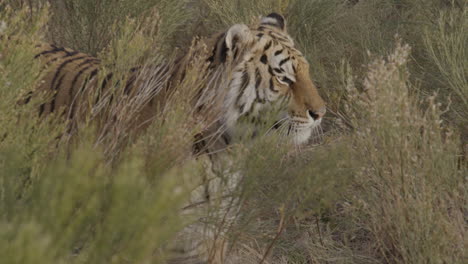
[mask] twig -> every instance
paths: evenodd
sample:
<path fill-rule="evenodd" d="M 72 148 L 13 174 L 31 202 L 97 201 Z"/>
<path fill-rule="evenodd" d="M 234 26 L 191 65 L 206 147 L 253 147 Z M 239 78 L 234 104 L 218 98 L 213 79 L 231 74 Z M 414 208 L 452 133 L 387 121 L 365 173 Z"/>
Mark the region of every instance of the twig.
<path fill-rule="evenodd" d="M 319 235 L 320 242 L 323 247 L 324 247 L 323 239 L 322 236 L 319 224 L 319 220 L 317 215 L 316 218 L 316 224 Z"/>
<path fill-rule="evenodd" d="M 284 222 L 285 217 L 284 212 L 284 204 L 280 209 L 281 218 L 280 221 L 277 232 L 271 243 L 270 243 L 259 264 L 263 264 L 266 260 L 266 259 L 274 245 L 277 240 L 282 233 L 284 229 L 285 225 L 285 220 Z"/>

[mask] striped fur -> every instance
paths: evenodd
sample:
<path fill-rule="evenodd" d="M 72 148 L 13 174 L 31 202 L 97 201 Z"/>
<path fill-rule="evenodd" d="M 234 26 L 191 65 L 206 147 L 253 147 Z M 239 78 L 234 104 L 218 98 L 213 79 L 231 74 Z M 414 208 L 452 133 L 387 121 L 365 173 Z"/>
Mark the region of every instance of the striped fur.
<path fill-rule="evenodd" d="M 44 44 L 37 47 L 41 50 L 34 58 L 43 60 L 48 72 L 42 82 L 38 90 L 52 93 L 50 101 L 41 104 L 39 108 L 39 115 L 56 112 L 59 108 L 71 108 L 74 99 L 86 82 L 96 82 L 96 76 L 99 68 L 100 60 L 89 55 L 65 48 L 57 47 L 53 45 Z M 75 115 L 71 109 L 70 109 L 69 116 Z"/>
<path fill-rule="evenodd" d="M 228 31 L 221 33 L 199 46 L 209 46 L 206 61 L 210 64 L 209 71 L 203 74 L 215 76 L 216 74 L 227 80 L 223 82 L 213 82 L 205 87 L 198 93 L 200 97 L 196 107 L 202 109 L 209 103 L 215 101 L 223 105 L 219 124 L 224 125 L 227 131 L 233 130 L 238 119 L 243 115 L 257 116 L 262 109 L 281 99 L 286 99 L 290 101 L 288 111 L 292 125 L 304 130 L 304 135 L 297 134 L 296 142 L 301 143 L 307 141 L 313 127 L 318 126 L 325 111 L 324 103 L 310 77 L 308 64 L 301 52 L 296 49 L 293 41 L 286 31 L 284 18 L 277 14 L 272 14 L 262 19 L 259 25 L 252 28 L 242 25 L 234 25 Z M 42 60 L 48 72 L 38 90 L 51 93 L 50 99 L 39 107 L 39 115 L 60 111 L 70 119 L 82 116 L 83 104 L 91 93 L 104 94 L 112 77 L 112 73 L 106 75 L 100 83 L 97 77 L 100 70 L 100 60 L 86 54 L 52 45 L 44 44 L 39 47 L 39 52 L 35 57 Z M 160 73 L 171 79 L 167 86 L 178 83 L 182 79 L 193 56 L 186 55 L 173 69 L 159 69 Z M 155 92 L 154 95 L 141 110 L 144 115 L 142 122 L 152 119 L 151 115 L 157 113 L 155 101 L 161 100 L 162 96 L 158 97 Z M 138 86 L 135 80 L 139 69 L 132 69 L 135 73 L 129 77 L 125 86 L 125 94 L 139 94 Z M 99 103 L 100 97 L 96 96 L 95 103 Z"/>

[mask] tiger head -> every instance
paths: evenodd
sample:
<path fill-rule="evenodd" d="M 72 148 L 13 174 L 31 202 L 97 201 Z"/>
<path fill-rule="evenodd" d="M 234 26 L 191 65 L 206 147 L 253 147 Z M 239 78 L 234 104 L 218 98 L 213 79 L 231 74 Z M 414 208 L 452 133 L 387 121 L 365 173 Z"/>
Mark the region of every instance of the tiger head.
<path fill-rule="evenodd" d="M 240 116 L 249 116 L 256 117 L 262 112 L 261 110 L 280 101 L 288 103 L 288 133 L 292 135 L 294 143 L 299 144 L 307 142 L 311 135 L 313 130 L 319 126 L 326 111 L 325 103 L 311 79 L 309 72 L 309 64 L 300 51 L 295 48 L 293 40 L 287 33 L 284 19 L 280 14 L 272 13 L 262 19 L 253 29 L 243 24 L 235 24 L 218 37 L 211 60 L 223 63 L 232 62 L 232 70 L 228 80 L 228 87 L 225 99 L 224 123 L 230 128 L 234 127 Z"/>

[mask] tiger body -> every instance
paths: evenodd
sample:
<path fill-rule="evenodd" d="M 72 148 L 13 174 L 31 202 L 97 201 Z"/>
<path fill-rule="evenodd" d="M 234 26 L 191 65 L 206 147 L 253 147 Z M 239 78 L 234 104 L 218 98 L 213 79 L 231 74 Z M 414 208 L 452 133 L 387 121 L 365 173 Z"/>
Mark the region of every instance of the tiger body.
<path fill-rule="evenodd" d="M 57 108 L 70 108 L 69 117 L 76 115 L 71 109 L 74 104 L 73 99 L 78 93 L 79 88 L 83 87 L 85 81 L 89 81 L 91 86 L 95 86 L 97 82 L 97 74 L 99 70 L 100 60 L 92 56 L 66 48 L 58 47 L 48 44 L 43 44 L 37 47 L 40 51 L 34 58 L 40 58 L 47 68 L 48 73 L 44 77 L 38 90 L 41 91 L 53 91 L 53 97 L 49 102 L 41 104 L 39 110 L 39 115 L 41 115 L 55 112 Z"/>
<path fill-rule="evenodd" d="M 69 131 L 84 119 L 89 116 L 91 111 L 99 112 L 99 119 L 109 120 L 116 117 L 104 110 L 116 97 L 124 95 L 128 97 L 133 97 L 142 92 L 137 89 L 141 82 L 138 77 L 139 73 L 139 68 L 132 68 L 126 77 L 125 84 L 120 94 L 116 93 L 112 90 L 116 80 L 113 79 L 113 73 L 108 73 L 103 76 L 99 76 L 102 71 L 102 64 L 101 60 L 93 56 L 66 48 L 59 47 L 49 44 L 41 44 L 38 48 L 39 51 L 35 57 L 45 66 L 46 72 L 37 90 L 30 94 L 22 103 L 27 103 L 35 92 L 45 92 L 47 100 L 39 106 L 39 117 L 53 113 L 58 113 L 62 116 L 71 121 Z M 154 96 L 150 90 L 147 99 L 144 103 L 140 103 L 140 107 L 135 124 L 142 124 L 154 118 L 155 106 L 160 105 L 161 99 L 165 96 Z M 153 67 L 155 72 L 153 76 L 160 75 L 152 82 L 166 82 L 170 77 L 169 68 L 165 65 Z M 152 91 L 161 95 L 164 91 Z M 96 111 L 96 109 L 100 109 L 105 111 Z"/>
<path fill-rule="evenodd" d="M 260 23 L 251 27 L 241 24 L 237 24 L 196 46 L 195 51 L 204 47 L 208 51 L 202 58 L 207 67 L 200 72 L 207 80 L 207 85 L 200 88 L 193 102 L 194 113 L 200 113 L 215 116 L 212 127 L 208 130 L 220 132 L 213 145 L 224 147 L 230 144 L 230 135 L 235 131 L 238 120 L 244 116 L 258 117 L 267 108 L 280 100 L 287 102 L 287 113 L 293 144 L 302 144 L 308 141 L 314 129 L 319 126 L 325 111 L 325 105 L 310 77 L 308 63 L 300 51 L 295 48 L 293 40 L 287 33 L 284 18 L 275 12 L 261 19 Z M 42 115 L 60 111 L 67 119 L 78 119 L 101 103 L 103 108 L 114 95 L 105 91 L 110 90 L 112 74 L 105 75 L 100 82 L 98 77 L 101 69 L 101 61 L 95 57 L 68 49 L 45 44 L 40 47 L 36 58 L 42 60 L 49 70 L 38 90 L 52 92 L 48 101 L 40 105 L 39 114 Z M 176 92 L 178 83 L 182 82 L 194 56 L 190 54 L 179 60 L 174 67 L 164 66 L 156 66 L 154 76 L 159 91 L 145 91 L 150 95 L 138 110 L 135 126 L 150 123 L 161 110 L 167 98 Z M 138 79 L 139 69 L 133 69 L 124 86 L 123 93 L 131 98 L 141 93 Z M 206 193 L 216 184 L 207 184 L 194 193 L 193 202 L 207 197 Z M 202 147 L 195 151 L 198 155 L 212 152 L 204 141 Z M 103 111 L 104 118 L 111 118 L 107 112 Z M 233 179 L 234 187 L 240 179 Z"/>

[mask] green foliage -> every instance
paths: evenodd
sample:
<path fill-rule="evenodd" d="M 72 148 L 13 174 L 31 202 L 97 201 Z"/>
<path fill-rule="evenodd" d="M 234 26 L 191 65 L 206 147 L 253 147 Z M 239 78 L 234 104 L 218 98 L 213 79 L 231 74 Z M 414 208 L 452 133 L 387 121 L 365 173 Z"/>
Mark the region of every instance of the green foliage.
<path fill-rule="evenodd" d="M 84 143 L 70 155 L 60 155 L 38 172 L 21 198 L 2 199 L 2 204 L 15 209 L 7 221 L 2 221 L 6 228 L 2 237 L 2 258 L 9 263 L 21 258 L 17 263 L 26 263 L 31 253 L 30 262 L 41 263 L 65 261 L 70 262 L 86 262 L 93 263 L 130 261 L 139 263 L 149 261 L 160 261 L 164 255 L 154 253 L 155 249 L 162 248 L 180 227 L 182 223 L 179 219 L 178 210 L 187 198 L 188 186 L 183 186 L 184 178 L 188 171 L 197 171 L 196 164 L 189 163 L 178 169 L 168 169 L 168 163 L 149 167 L 145 158 L 154 156 L 131 155 L 116 167 L 111 169 L 107 164 L 101 151 L 98 151 L 89 144 Z M 15 191 L 14 181 L 7 181 L 15 175 L 8 171 L 2 178 L 3 197 L 8 195 L 7 190 Z M 17 253 L 30 246 L 32 250 L 25 255 Z M 128 155 L 135 152 L 131 149 Z M 1 210 L 3 215 L 7 210 Z"/>
<path fill-rule="evenodd" d="M 213 204 L 206 215 L 195 215 L 220 226 L 227 225 L 226 237 L 230 240 L 227 260 L 240 263 L 462 263 L 466 258 L 466 157 L 467 91 L 466 72 L 467 66 L 467 6 L 462 1 L 420 0 L 383 1 L 298 0 L 227 1 L 215 0 L 191 1 L 140 0 L 135 1 L 50 1 L 50 11 L 40 0 L 30 8 L 30 1 L 0 1 L 0 174 L 0 257 L 4 263 L 160 263 L 170 256 L 167 246 L 180 230 L 193 222 L 195 216 L 180 214 L 180 208 L 186 206 L 192 190 L 208 177 L 203 157 L 195 160 L 190 153 L 194 135 L 207 126 L 192 115 L 190 96 L 204 83 L 199 73 L 203 62 L 196 61 L 170 102 L 146 130 L 131 134 L 130 129 L 137 121 L 135 115 L 148 100 L 147 93 L 132 99 L 121 95 L 131 67 L 143 66 L 141 80 L 150 78 L 153 65 L 170 64 L 174 45 L 189 45 L 194 34 L 190 29 L 210 34 L 236 23 L 255 23 L 259 16 L 275 11 L 285 14 L 289 31 L 310 62 L 312 75 L 328 105 L 324 138 L 321 145 L 293 149 L 283 142 L 285 137 L 271 132 L 269 124 L 276 121 L 272 110 L 266 126 L 250 130 L 249 125 L 222 157 L 217 172 L 225 183 L 239 175 L 244 176 L 229 201 L 240 206 L 233 208 L 233 222 L 226 224 L 222 215 L 214 214 L 223 204 Z M 41 68 L 34 58 L 36 44 L 44 40 L 44 35 L 57 43 L 99 56 L 102 61 L 101 80 L 110 72 L 114 73 L 111 92 L 117 99 L 92 109 L 77 128 L 78 136 L 69 142 L 64 134 L 66 124 L 53 116 L 38 118 L 37 109 L 44 98 L 35 95 L 28 104 L 20 104 L 39 83 L 42 75 Z M 117 121 L 90 122 L 105 110 Z M 194 9 L 202 9 L 202 17 L 190 16 Z M 394 49 L 395 33 L 401 38 Z M 252 133 L 263 136 L 252 139 Z"/>
<path fill-rule="evenodd" d="M 428 56 L 436 68 L 439 74 L 434 77 L 434 81 L 440 85 L 442 94 L 449 94 L 454 102 L 453 110 L 456 117 L 456 121 L 461 122 L 468 120 L 468 70 L 468 60 L 466 44 L 468 41 L 468 21 L 467 8 L 460 10 L 442 10 L 439 16 L 435 21 L 435 25 L 431 27 L 426 27 L 423 39 Z"/>
<path fill-rule="evenodd" d="M 345 99 L 345 92 L 342 88 L 342 81 L 335 76 L 341 76 L 343 60 L 350 65 L 358 80 L 363 80 L 366 73 L 364 66 L 374 58 L 369 54 L 386 54 L 391 50 L 394 37 L 397 33 L 413 47 L 412 58 L 414 63 L 410 65 L 410 80 L 417 84 L 423 95 L 427 95 L 437 91 L 453 95 L 453 104 L 446 116 L 466 131 L 466 93 L 466 51 L 467 47 L 466 19 L 467 5 L 461 1 L 428 0 L 414 1 L 388 1 L 384 0 L 356 1 L 291 0 L 287 1 L 270 0 L 260 1 L 238 1 L 204 0 L 203 2 L 210 8 L 208 26 L 217 30 L 235 23 L 256 21 L 259 16 L 275 11 L 285 14 L 288 30 L 295 39 L 299 48 L 303 51 L 311 64 L 311 72 L 313 79 L 323 93 L 330 109 L 339 116 L 346 114 L 341 101 Z M 357 83 L 356 86 L 362 87 L 363 83 Z"/>
<path fill-rule="evenodd" d="M 39 121 L 37 111 L 42 97 L 32 98 L 28 104 L 19 104 L 38 84 L 42 75 L 37 60 L 33 60 L 36 44 L 40 42 L 47 12 L 44 8 L 35 20 L 27 22 L 30 13 L 28 9 L 14 10 L 7 8 L 0 18 L 2 23 L 0 59 L 0 92 L 2 96 L 0 126 L 0 224 L 2 228 L 0 243 L 2 263 L 83 263 L 161 262 L 166 255 L 163 250 L 168 241 L 182 226 L 178 212 L 187 199 L 191 181 L 186 175 L 195 177 L 200 166 L 195 162 L 179 163 L 184 158 L 179 146 L 170 146 L 169 136 L 178 135 L 185 137 L 183 133 L 174 132 L 178 128 L 171 123 L 154 123 L 159 132 L 144 137 L 133 146 L 121 153 L 121 160 L 112 167 L 101 147 L 94 146 L 96 129 L 88 126 L 77 132 L 80 136 L 68 146 L 60 141 L 66 127 L 52 115 Z M 181 123 L 177 116 L 186 118 L 175 108 L 169 111 L 174 122 Z M 167 149 L 167 152 L 152 153 L 153 148 Z M 167 157 L 171 154 L 180 159 L 158 159 L 162 157 Z M 115 59 L 122 62 L 128 58 L 124 56 Z M 140 37 L 140 43 L 151 43 Z M 178 139 L 174 141 L 181 144 L 185 141 Z M 161 160 L 157 164 L 152 160 Z"/>
<path fill-rule="evenodd" d="M 95 55 L 109 44 L 113 38 L 113 34 L 124 25 L 127 18 L 131 18 L 136 19 L 139 23 L 143 23 L 150 19 L 155 19 L 160 21 L 159 30 L 160 45 L 165 46 L 162 48 L 172 48 L 170 43 L 172 38 L 181 31 L 181 26 L 188 18 L 188 11 L 184 7 L 186 0 L 168 1 L 170 0 L 138 0 L 134 1 L 94 0 L 85 0 L 79 1 L 68 0 L 64 1 L 50 1 L 51 7 L 53 14 L 50 24 L 50 29 L 49 38 L 58 44 L 72 48 Z"/>
<path fill-rule="evenodd" d="M 339 200 L 343 198 L 343 194 L 350 185 L 354 169 L 349 166 L 351 156 L 346 141 L 333 145 L 301 150 L 292 150 L 278 143 L 278 137 L 266 137 L 245 150 L 237 161 L 243 167 L 239 170 L 244 173 L 241 198 L 245 201 L 242 206 L 240 218 L 237 224 L 231 231 L 232 239 L 241 245 L 253 245 L 260 246 L 259 256 L 267 255 L 269 246 L 273 258 L 286 258 L 297 263 L 299 255 L 305 262 L 308 258 L 301 252 L 291 253 L 297 250 L 294 244 L 294 238 L 305 232 L 305 226 L 313 220 L 313 224 L 326 216 Z"/>
<path fill-rule="evenodd" d="M 441 116 L 443 112 L 433 96 L 428 98 L 428 105 L 421 110 L 415 97 L 410 94 L 407 71 L 405 66 L 409 53 L 409 48 L 398 43 L 395 52 L 388 56 L 387 61 L 377 60 L 369 66 L 369 72 L 365 81 L 365 90 L 358 115 L 363 115 L 356 127 L 359 131 L 355 139 L 356 149 L 361 166 L 356 176 L 362 194 L 354 202 L 363 214 L 356 217 L 372 233 L 377 243 L 376 248 L 387 262 L 418 263 L 463 263 L 463 239 L 458 235 L 463 232 L 463 206 L 466 196 L 466 190 L 463 183 L 463 177 L 466 173 L 466 168 L 457 157 L 460 143 L 452 131 L 443 127 Z"/>
<path fill-rule="evenodd" d="M 44 25 L 47 12 L 43 11 L 42 15 L 30 23 L 23 23 L 30 16 L 26 9 L 16 12 L 6 7 L 0 17 L 1 30 L 0 35 L 0 95 L 2 99 L 0 103 L 0 136 L 0 158 L 2 181 L 9 184 L 9 188 L 3 190 L 2 199 L 9 202 L 2 203 L 0 207 L 4 213 L 2 217 L 10 219 L 16 210 L 21 210 L 15 207 L 14 200 L 22 197 L 24 190 L 28 188 L 32 177 L 34 177 L 40 167 L 39 160 L 47 155 L 48 150 L 52 147 L 54 138 L 60 134 L 60 128 L 55 123 L 52 116 L 46 121 L 40 122 L 37 117 L 37 113 L 33 112 L 40 104 L 41 96 L 31 99 L 30 104 L 23 106 L 17 103 L 22 100 L 38 85 L 41 75 L 39 70 L 40 66 L 37 61 L 31 60 L 35 53 L 34 47 L 40 39 L 40 29 Z M 5 178 L 8 174 L 13 176 Z"/>

